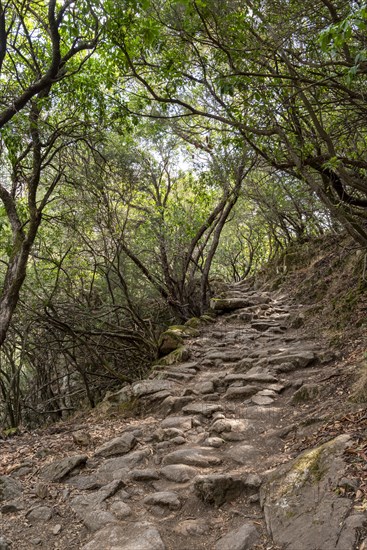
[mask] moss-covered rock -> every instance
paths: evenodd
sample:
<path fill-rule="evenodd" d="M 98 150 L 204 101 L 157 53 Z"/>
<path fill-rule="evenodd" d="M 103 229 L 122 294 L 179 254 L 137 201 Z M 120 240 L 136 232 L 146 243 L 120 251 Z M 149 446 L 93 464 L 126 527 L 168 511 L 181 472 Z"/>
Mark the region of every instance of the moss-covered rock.
<path fill-rule="evenodd" d="M 177 363 L 187 361 L 190 357 L 190 351 L 185 346 L 181 345 L 176 349 L 156 362 L 153 368 L 155 369 L 161 366 L 168 366 Z"/>
<path fill-rule="evenodd" d="M 363 522 L 363 515 L 356 517 L 352 499 L 339 497 L 338 487 L 347 476 L 348 466 L 342 454 L 350 443 L 350 435 L 344 434 L 322 445 L 306 451 L 290 462 L 279 467 L 269 474 L 260 491 L 261 504 L 264 509 L 267 526 L 275 543 L 282 547 L 285 545 L 289 548 L 302 548 L 302 550 L 324 549 L 346 550 L 346 548 L 354 548 L 358 538 L 358 530 Z"/>
<path fill-rule="evenodd" d="M 186 338 L 194 337 L 198 335 L 198 331 L 194 328 L 190 326 L 182 325 L 175 325 L 169 327 L 166 331 L 161 334 L 159 339 L 158 346 L 160 356 L 164 356 L 170 353 L 180 347 L 183 343 Z"/>
<path fill-rule="evenodd" d="M 199 328 L 202 323 L 202 322 L 201 318 L 195 317 L 192 318 L 185 322 L 185 327 L 190 327 L 195 329 Z"/>

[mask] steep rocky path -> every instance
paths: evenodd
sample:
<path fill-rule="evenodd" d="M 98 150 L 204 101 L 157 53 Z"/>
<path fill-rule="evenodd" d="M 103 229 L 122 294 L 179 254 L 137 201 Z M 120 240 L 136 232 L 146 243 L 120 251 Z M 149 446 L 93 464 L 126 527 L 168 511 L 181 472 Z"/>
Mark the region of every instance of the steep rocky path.
<path fill-rule="evenodd" d="M 243 284 L 230 288 L 224 298 L 214 303 L 219 315 L 216 322 L 203 326 L 198 336 L 187 341 L 185 362 L 157 367 L 149 379 L 126 387 L 110 398 L 119 410 L 133 406 L 139 409 L 138 417 L 114 419 L 114 438 L 100 437 L 96 447 L 85 425 L 65 437 L 65 446 L 56 457 L 44 450 L 40 454 L 41 464 L 36 467 L 33 458 L 19 460 L 19 443 L 2 442 L 4 474 L 0 479 L 1 526 L 0 531 L 0 550 L 37 548 L 71 550 L 233 550 L 286 548 L 292 550 L 349 550 L 363 548 L 365 511 L 356 511 L 346 489 L 337 489 L 354 482 L 347 478 L 343 454 L 350 439 L 347 434 L 299 458 L 289 456 L 286 439 L 290 434 L 307 435 L 309 427 L 320 421 L 328 381 L 336 372 L 329 353 L 304 335 L 300 329 L 301 312 L 284 298 L 251 290 Z M 14 464 L 8 463 L 13 451 Z"/>

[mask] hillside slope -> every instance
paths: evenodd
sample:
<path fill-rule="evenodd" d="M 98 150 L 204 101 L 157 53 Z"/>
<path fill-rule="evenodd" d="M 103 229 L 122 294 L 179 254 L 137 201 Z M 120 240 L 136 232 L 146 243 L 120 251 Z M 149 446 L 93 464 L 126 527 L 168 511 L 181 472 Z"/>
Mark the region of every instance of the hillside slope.
<path fill-rule="evenodd" d="M 287 266 L 288 273 L 256 283 L 274 290 L 255 290 L 250 283 L 233 285 L 213 305 L 218 315 L 214 323 L 200 325 L 198 336 L 186 340 L 179 363 L 168 356 L 153 369 L 149 380 L 131 384 L 106 399 L 96 411 L 42 430 L 9 439 L 1 443 L 2 548 L 34 548 L 126 550 L 248 549 L 331 550 L 362 550 L 365 546 L 366 475 L 364 468 L 367 423 L 363 406 L 350 400 L 356 368 L 363 346 L 362 325 L 347 329 L 344 340 L 325 312 L 329 306 L 328 289 L 321 296 L 310 279 L 319 280 L 325 265 L 333 265 L 334 249 L 315 260 L 309 257 L 309 264 Z M 302 286 L 313 290 L 308 296 L 302 292 Z M 364 308 L 362 291 L 358 306 Z"/>

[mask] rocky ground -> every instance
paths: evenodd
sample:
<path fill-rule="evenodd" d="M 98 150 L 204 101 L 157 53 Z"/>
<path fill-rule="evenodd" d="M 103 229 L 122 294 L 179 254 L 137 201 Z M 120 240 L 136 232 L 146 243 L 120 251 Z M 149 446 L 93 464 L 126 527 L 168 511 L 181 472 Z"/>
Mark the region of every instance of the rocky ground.
<path fill-rule="evenodd" d="M 285 296 L 251 290 L 245 283 L 230 288 L 225 296 L 213 303 L 218 315 L 215 321 L 200 326 L 198 335 L 186 340 L 182 361 L 156 367 L 148 380 L 137 382 L 108 398 L 98 413 L 0 442 L 1 453 L 0 502 L 1 507 L 0 550 L 26 550 L 34 548 L 73 550 L 243 550 L 250 549 L 329 550 L 362 550 L 367 548 L 365 484 L 366 414 L 347 403 L 348 372 L 341 358 L 337 358 L 316 339 L 310 339 L 302 326 L 302 307 L 288 304 Z"/>

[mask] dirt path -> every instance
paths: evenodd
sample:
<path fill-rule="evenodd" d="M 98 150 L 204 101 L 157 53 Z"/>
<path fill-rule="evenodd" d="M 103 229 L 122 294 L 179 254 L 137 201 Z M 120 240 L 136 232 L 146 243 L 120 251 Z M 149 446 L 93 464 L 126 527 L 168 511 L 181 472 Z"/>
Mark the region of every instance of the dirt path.
<path fill-rule="evenodd" d="M 345 506 L 337 517 L 336 535 L 325 542 L 306 533 L 301 541 L 290 532 L 286 541 L 280 533 L 286 533 L 293 513 L 300 516 L 297 499 L 274 496 L 274 471 L 289 477 L 282 469 L 297 454 L 291 444 L 296 439 L 300 443 L 329 417 L 331 408 L 343 403 L 343 387 L 335 384 L 339 371 L 330 354 L 303 333 L 299 308 L 288 305 L 284 297 L 254 291 L 237 285 L 216 306 L 219 315 L 215 323 L 201 327 L 199 336 L 187 341 L 187 361 L 156 369 L 149 379 L 125 388 L 109 399 L 119 401 L 115 411 L 126 410 L 133 402 L 139 409 L 138 417 L 127 418 L 115 417 L 77 425 L 69 423 L 54 428 L 54 435 L 47 430 L 0 442 L 4 475 L 0 479 L 0 501 L 1 505 L 0 550 L 27 550 L 35 548 L 71 550 L 233 550 L 286 548 L 292 550 L 362 549 L 364 510 L 355 515 L 347 488 L 342 494 L 331 491 Z M 317 508 L 324 497 L 323 477 L 317 472 L 318 498 L 314 497 L 322 533 L 331 516 L 322 519 L 322 510 Z M 340 483 L 345 468 L 335 465 L 332 476 Z M 279 506 L 289 508 L 285 516 L 279 517 Z M 347 521 L 355 526 L 347 528 L 350 539 L 344 538 Z M 331 461 L 342 453 L 336 445 Z M 303 514 L 303 524 L 316 519 Z M 339 440 L 343 452 L 347 442 Z"/>

